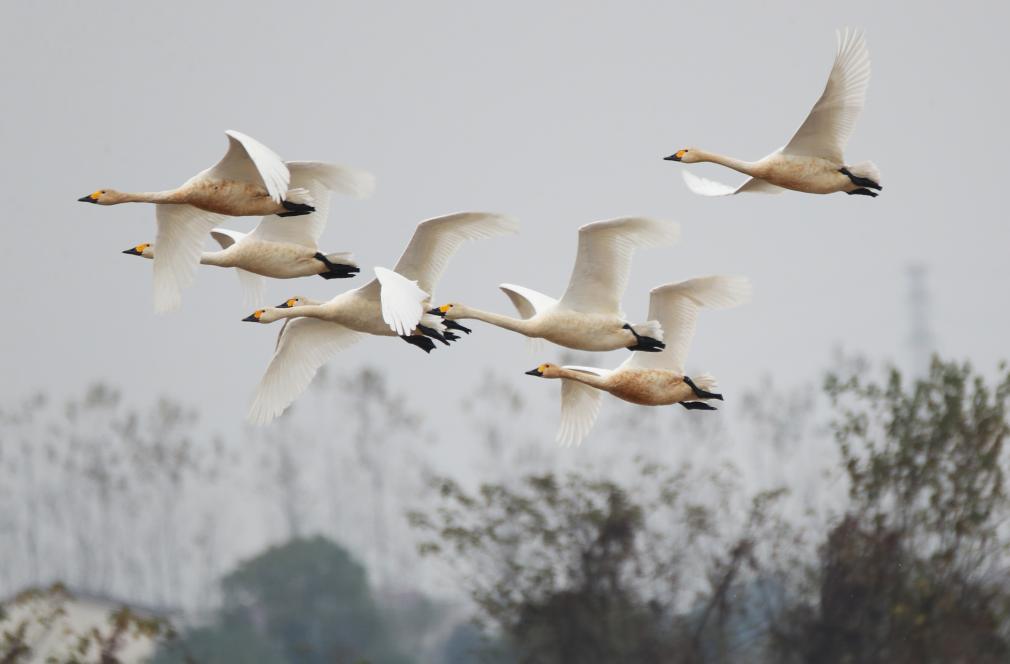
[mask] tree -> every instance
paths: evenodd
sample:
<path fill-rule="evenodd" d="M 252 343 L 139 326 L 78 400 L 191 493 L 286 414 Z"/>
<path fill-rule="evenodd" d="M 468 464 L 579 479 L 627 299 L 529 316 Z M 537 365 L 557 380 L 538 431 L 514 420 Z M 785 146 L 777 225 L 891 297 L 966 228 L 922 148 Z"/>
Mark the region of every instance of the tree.
<path fill-rule="evenodd" d="M 781 653 L 798 662 L 1005 662 L 1010 656 L 1007 628 L 1010 617 L 1010 589 L 1006 557 L 1009 543 L 1002 526 L 1010 515 L 1006 487 L 1004 442 L 1009 432 L 1010 374 L 1002 365 L 1000 379 L 991 387 L 968 366 L 934 360 L 928 376 L 906 386 L 897 370 L 891 370 L 884 385 L 866 382 L 858 372 L 830 375 L 825 386 L 837 412 L 833 428 L 849 483 L 850 506 L 823 542 L 818 563 L 812 568 L 813 590 L 807 600 L 795 602 L 774 632 Z"/>

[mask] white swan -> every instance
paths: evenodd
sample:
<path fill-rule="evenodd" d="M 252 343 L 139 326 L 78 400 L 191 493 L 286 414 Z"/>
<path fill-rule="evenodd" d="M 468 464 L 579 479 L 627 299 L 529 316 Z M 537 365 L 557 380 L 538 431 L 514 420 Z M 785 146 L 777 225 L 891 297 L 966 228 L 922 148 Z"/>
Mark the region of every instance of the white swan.
<path fill-rule="evenodd" d="M 196 175 L 176 189 L 161 192 L 125 193 L 110 189 L 101 189 L 77 200 L 103 205 L 112 205 L 129 202 L 148 202 L 156 204 L 157 231 L 156 242 L 158 249 L 154 259 L 154 308 L 161 313 L 179 307 L 181 289 L 191 284 L 201 257 L 202 244 L 206 234 L 230 216 L 264 215 L 265 219 L 250 237 L 260 235 L 255 239 L 283 242 L 307 248 L 310 239 L 313 247 L 325 223 L 328 190 L 361 197 L 370 194 L 375 180 L 370 174 L 319 162 L 284 162 L 271 150 L 254 139 L 235 131 L 227 131 L 229 150 L 220 162 Z M 291 220 L 291 226 L 278 217 L 312 215 L 310 220 Z M 312 255 L 305 262 L 312 264 Z"/>
<path fill-rule="evenodd" d="M 361 194 L 370 192 L 374 187 L 374 178 L 370 174 L 339 166 L 314 162 L 290 162 L 291 184 L 307 191 L 314 201 L 316 209 L 311 213 L 291 219 L 273 215 L 264 216 L 254 230 L 249 234 L 223 228 L 214 228 L 209 232 L 221 247 L 221 251 L 199 253 L 199 264 L 236 268 L 243 288 L 245 305 L 255 307 L 262 306 L 263 280 L 260 276 L 281 279 L 318 275 L 326 279 L 353 277 L 359 270 L 350 253 L 322 253 L 316 245 L 326 225 L 331 191 Z M 123 252 L 154 259 L 154 245 L 145 242 Z M 167 280 L 161 285 L 166 289 L 179 283 L 173 280 Z M 173 301 L 180 296 L 176 291 Z"/>
<path fill-rule="evenodd" d="M 691 378 L 684 374 L 684 362 L 695 331 L 697 314 L 700 308 L 726 308 L 739 305 L 750 298 L 750 282 L 744 277 L 711 276 L 660 286 L 651 290 L 649 317 L 657 319 L 665 331 L 667 348 L 659 353 L 635 353 L 615 370 L 578 366 L 558 366 L 547 363 L 525 373 L 536 376 L 562 379 L 561 421 L 556 440 L 563 445 L 578 445 L 593 427 L 601 404 L 602 393 L 606 392 L 631 403 L 654 406 L 679 403 L 687 409 L 715 410 L 705 402 L 710 399 L 722 400 L 722 395 L 712 392 L 716 385 L 714 378 L 706 374 Z"/>
<path fill-rule="evenodd" d="M 580 227 L 577 257 L 567 290 L 560 300 L 521 286 L 503 284 L 498 287 L 510 298 L 521 317 L 515 318 L 480 310 L 457 303 L 445 304 L 428 312 L 448 320 L 477 319 L 534 338 L 542 338 L 562 346 L 585 351 L 606 351 L 622 348 L 654 352 L 663 349 L 661 326 L 654 320 L 634 325 L 627 323 L 619 304 L 626 287 L 634 248 L 671 245 L 679 236 L 679 225 L 635 216 L 591 223 Z"/>
<path fill-rule="evenodd" d="M 767 193 L 780 193 L 785 189 L 820 194 L 839 192 L 875 197 L 882 188 L 879 169 L 870 161 L 847 165 L 842 154 L 864 105 L 870 74 L 869 54 L 861 31 L 838 31 L 838 46 L 835 60 L 824 91 L 797 132 L 785 146 L 756 162 L 747 162 L 694 148 L 682 149 L 664 159 L 686 163 L 709 162 L 720 164 L 750 176 L 743 184 L 734 187 L 696 176 L 685 170 L 682 174 L 690 191 L 705 196 L 722 196 L 748 192 Z"/>
<path fill-rule="evenodd" d="M 450 258 L 464 241 L 488 238 L 516 232 L 517 224 L 509 217 L 489 213 L 466 212 L 430 219 L 419 223 L 410 242 L 392 270 L 375 267 L 376 278 L 361 287 L 338 295 L 326 303 L 309 302 L 303 298 L 292 298 L 277 308 L 257 310 L 244 321 L 267 323 L 282 319 L 293 319 L 281 331 L 273 357 L 256 391 L 249 415 L 250 421 L 260 424 L 267 423 L 282 413 L 307 386 L 319 368 L 335 354 L 358 341 L 362 334 L 382 336 L 398 336 L 428 352 L 435 346 L 429 336 L 446 343 L 456 337 L 438 317 L 425 313 L 431 293 Z"/>

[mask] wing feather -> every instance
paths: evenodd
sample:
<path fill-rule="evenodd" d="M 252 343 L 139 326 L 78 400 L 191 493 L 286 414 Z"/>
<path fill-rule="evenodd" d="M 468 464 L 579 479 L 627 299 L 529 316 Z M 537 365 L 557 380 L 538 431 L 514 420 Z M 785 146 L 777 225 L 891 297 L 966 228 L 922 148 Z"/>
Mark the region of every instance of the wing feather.
<path fill-rule="evenodd" d="M 557 300 L 540 292 L 524 287 L 511 284 L 502 284 L 498 286 L 511 301 L 523 319 L 527 319 L 557 304 Z"/>
<path fill-rule="evenodd" d="M 665 246 L 673 243 L 679 237 L 679 227 L 676 223 L 638 217 L 629 217 L 596 222 L 580 227 L 577 256 L 568 287 L 560 302 L 561 306 L 584 313 L 601 313 L 621 315 L 620 300 L 626 288 L 633 254 L 636 248 Z"/>
<path fill-rule="evenodd" d="M 649 318 L 660 321 L 664 331 L 665 350 L 658 353 L 635 352 L 622 364 L 620 368 L 644 368 L 673 370 L 683 374 L 685 359 L 695 332 L 698 312 L 702 307 L 716 309 L 733 307 L 745 302 L 750 298 L 751 290 L 750 282 L 746 277 L 728 276 L 708 276 L 655 287 L 650 294 Z"/>
<path fill-rule="evenodd" d="M 336 354 L 357 342 L 361 335 L 339 324 L 313 318 L 304 317 L 292 319 L 283 327 L 273 356 L 267 369 L 258 386 L 248 416 L 253 424 L 266 424 L 281 414 L 308 386 L 319 369 Z"/>
<path fill-rule="evenodd" d="M 710 197 L 716 197 L 732 195 L 740 193 L 754 193 L 777 194 L 782 193 L 785 189 L 761 179 L 751 177 L 736 187 L 698 176 L 686 170 L 681 170 L 682 176 L 689 190 L 698 195 Z"/>
<path fill-rule="evenodd" d="M 154 307 L 156 312 L 162 313 L 177 309 L 181 302 L 181 291 L 192 284 L 200 259 L 204 240 L 212 228 L 228 217 L 205 211 L 189 205 L 179 204 L 156 204 L 157 231 L 155 243 L 156 249 L 153 269 Z"/>
<path fill-rule="evenodd" d="M 429 298 L 429 294 L 419 288 L 416 281 L 408 279 L 393 271 L 380 267 L 375 267 L 374 271 L 380 286 L 380 297 L 382 317 L 392 331 L 399 335 L 409 335 L 417 326 L 425 312 L 423 305 Z"/>
<path fill-rule="evenodd" d="M 561 446 L 578 446 L 593 428 L 601 406 L 603 392 L 593 387 L 574 380 L 562 378 L 561 411 L 560 423 L 556 439 Z M 587 367 L 567 366 L 563 368 L 605 376 L 609 371 Z"/>
<path fill-rule="evenodd" d="M 871 73 L 870 58 L 863 34 L 860 30 L 837 31 L 838 45 L 835 60 L 824 91 L 801 126 L 782 151 L 788 154 L 826 158 L 840 164 L 844 162 L 844 150 L 865 103 L 866 93 Z"/>

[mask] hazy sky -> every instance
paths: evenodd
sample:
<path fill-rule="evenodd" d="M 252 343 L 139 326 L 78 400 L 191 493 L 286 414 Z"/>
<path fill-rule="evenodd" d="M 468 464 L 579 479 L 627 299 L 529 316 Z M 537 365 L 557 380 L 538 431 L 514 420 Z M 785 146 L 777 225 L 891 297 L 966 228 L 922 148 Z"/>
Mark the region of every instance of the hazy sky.
<path fill-rule="evenodd" d="M 745 308 L 703 315 L 688 367 L 714 372 L 728 397 L 771 373 L 780 384 L 812 378 L 836 345 L 880 359 L 905 359 L 907 264 L 928 265 L 934 329 L 941 352 L 989 367 L 1007 355 L 1010 226 L 1005 219 L 1007 124 L 1008 4 L 989 2 L 935 10 L 920 2 L 774 3 L 665 2 L 637 3 L 319 3 L 173 2 L 7 3 L 0 31 L 2 194 L 6 214 L 0 292 L 5 307 L 2 400 L 39 388 L 74 393 L 94 379 L 108 380 L 143 402 L 165 393 L 200 405 L 222 430 L 240 422 L 273 349 L 277 326 L 247 325 L 236 279 L 229 271 L 204 267 L 175 315 L 154 316 L 150 301 L 151 264 L 119 252 L 154 237 L 154 210 L 145 204 L 102 208 L 75 202 L 93 189 L 152 190 L 172 187 L 221 158 L 229 127 L 253 135 L 287 159 L 327 160 L 373 171 L 378 190 L 370 201 L 335 199 L 322 248 L 355 253 L 364 268 L 392 264 L 420 219 L 469 208 L 510 213 L 522 223 L 521 235 L 465 246 L 447 270 L 435 298 L 511 313 L 511 305 L 495 286 L 507 280 L 560 296 L 573 262 L 577 226 L 595 220 L 637 213 L 680 221 L 683 233 L 678 247 L 638 253 L 624 305 L 631 320 L 643 319 L 651 286 L 716 272 L 747 274 L 755 284 L 755 300 Z M 836 27 L 864 26 L 874 68 L 867 105 L 846 153 L 850 163 L 872 158 L 883 172 L 881 197 L 786 195 L 704 199 L 688 193 L 667 154 L 689 144 L 753 160 L 785 143 L 821 92 L 834 55 Z M 557 399 L 557 388 L 522 375 L 537 363 L 516 335 L 477 323 L 471 338 L 427 356 L 399 340 L 374 338 L 341 355 L 335 365 L 377 364 L 397 373 L 397 384 L 437 421 L 454 418 L 457 400 L 489 365 L 502 368 L 529 394 Z M 362 283 L 365 276 L 341 282 L 313 278 L 269 284 L 270 301 L 301 293 L 322 299 Z M 730 183 L 744 178 L 714 166 L 694 166 L 694 172 Z M 612 367 L 624 352 L 600 356 L 598 365 Z M 231 226 L 248 231 L 255 219 L 236 219 Z"/>

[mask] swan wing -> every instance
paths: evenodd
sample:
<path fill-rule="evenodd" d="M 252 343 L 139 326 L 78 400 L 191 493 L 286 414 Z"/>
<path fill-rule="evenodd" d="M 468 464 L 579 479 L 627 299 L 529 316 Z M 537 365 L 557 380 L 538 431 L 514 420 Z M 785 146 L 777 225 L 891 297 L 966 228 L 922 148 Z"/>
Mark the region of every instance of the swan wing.
<path fill-rule="evenodd" d="M 425 220 L 419 223 L 409 243 L 394 267 L 394 271 L 408 279 L 415 280 L 420 289 L 431 295 L 440 276 L 453 254 L 465 241 L 489 238 L 518 232 L 517 222 L 510 217 L 498 214 L 479 212 L 464 212 Z"/>
<path fill-rule="evenodd" d="M 826 158 L 840 164 L 844 162 L 843 152 L 865 103 L 866 92 L 871 73 L 870 59 L 863 32 L 846 30 L 837 32 L 838 44 L 835 60 L 824 91 L 803 123 L 782 151 L 787 154 Z"/>
<path fill-rule="evenodd" d="M 556 437 L 557 442 L 563 446 L 578 446 L 595 425 L 602 401 L 603 392 L 593 387 L 574 380 L 562 378 L 561 411 L 560 425 Z M 591 367 L 565 366 L 565 369 L 593 374 L 604 377 L 611 372 Z"/>
<path fill-rule="evenodd" d="M 655 287 L 650 294 L 649 319 L 659 321 L 663 329 L 666 348 L 660 353 L 634 352 L 619 368 L 630 368 L 665 369 L 683 373 L 685 360 L 695 333 L 698 310 L 702 308 L 729 308 L 742 304 L 750 298 L 751 290 L 750 282 L 746 277 L 730 276 L 708 276 Z"/>
<path fill-rule="evenodd" d="M 261 143 L 238 131 L 228 130 L 229 148 L 223 158 L 216 164 L 199 176 L 205 178 L 253 182 L 264 186 L 270 197 L 279 204 L 289 188 L 290 174 L 288 168 L 277 154 Z"/>
<path fill-rule="evenodd" d="M 381 310 L 383 319 L 393 332 L 401 336 L 410 334 L 417 326 L 425 312 L 423 304 L 429 299 L 429 294 L 417 286 L 417 282 L 385 268 L 375 266 L 374 271 L 380 286 L 380 296 Z"/>
<path fill-rule="evenodd" d="M 240 268 L 234 268 L 239 281 L 243 296 L 243 304 L 244 308 L 258 309 L 262 307 L 265 300 L 265 281 L 262 276 Z"/>
<path fill-rule="evenodd" d="M 523 319 L 527 319 L 547 309 L 551 308 L 557 304 L 556 299 L 534 290 L 524 287 L 511 284 L 502 284 L 498 286 L 511 301 Z"/>
<path fill-rule="evenodd" d="M 162 313 L 177 309 L 181 301 L 181 290 L 192 284 L 200 259 L 204 240 L 214 226 L 226 219 L 225 215 L 208 212 L 186 204 L 156 204 L 157 230 L 155 244 L 156 248 L 153 270 L 154 306 L 156 312 Z"/>
<path fill-rule="evenodd" d="M 359 198 L 367 197 L 374 191 L 375 179 L 373 175 L 363 171 L 321 162 L 294 161 L 285 163 L 290 172 L 290 189 L 306 189 L 315 208 L 315 212 L 295 217 L 264 216 L 251 234 L 258 240 L 297 244 L 315 249 L 327 223 L 331 191 Z"/>
<path fill-rule="evenodd" d="M 627 285 L 633 252 L 636 248 L 665 246 L 673 243 L 679 235 L 679 226 L 675 223 L 637 217 L 629 217 L 596 222 L 580 227 L 576 260 L 567 290 L 560 301 L 560 305 L 579 312 L 621 315 L 620 302 Z"/>
<path fill-rule="evenodd" d="M 302 317 L 293 319 L 282 328 L 273 357 L 256 390 L 248 417 L 249 421 L 255 424 L 266 424 L 281 414 L 308 386 L 319 369 L 336 354 L 357 342 L 361 335 L 344 326 L 331 322 L 313 318 Z"/>
<path fill-rule="evenodd" d="M 745 193 L 756 193 L 777 194 L 782 193 L 786 189 L 757 178 L 749 178 L 740 185 L 736 187 L 698 176 L 686 170 L 681 170 L 682 176 L 689 190 L 698 195 L 710 197 L 717 197 Z"/>
<path fill-rule="evenodd" d="M 211 237 L 218 243 L 222 250 L 229 247 L 245 238 L 247 234 L 242 232 L 220 227 L 211 229 L 210 233 Z"/>

